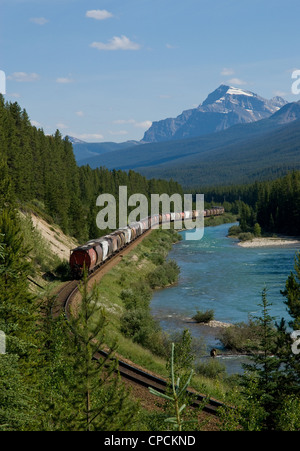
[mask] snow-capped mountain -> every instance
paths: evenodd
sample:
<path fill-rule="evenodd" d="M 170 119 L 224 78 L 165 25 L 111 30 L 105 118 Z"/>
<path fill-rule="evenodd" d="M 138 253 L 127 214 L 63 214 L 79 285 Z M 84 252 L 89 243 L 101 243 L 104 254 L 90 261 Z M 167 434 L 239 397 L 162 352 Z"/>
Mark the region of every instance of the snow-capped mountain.
<path fill-rule="evenodd" d="M 275 97 L 270 100 L 265 99 L 252 92 L 230 86 L 222 85 L 207 97 L 207 98 L 198 108 L 187 110 L 177 117 L 154 122 L 148 131 L 146 131 L 142 143 L 159 142 L 189 138 L 200 136 L 224 130 L 236 124 L 247 123 L 253 122 L 270 117 L 289 102 L 280 97 Z"/>

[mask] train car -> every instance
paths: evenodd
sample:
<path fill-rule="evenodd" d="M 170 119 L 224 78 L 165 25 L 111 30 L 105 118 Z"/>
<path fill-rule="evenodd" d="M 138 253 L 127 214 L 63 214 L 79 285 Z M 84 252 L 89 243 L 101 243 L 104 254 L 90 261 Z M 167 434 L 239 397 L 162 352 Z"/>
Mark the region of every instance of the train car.
<path fill-rule="evenodd" d="M 116 236 L 114 235 L 108 235 L 104 237 L 108 242 L 109 243 L 110 253 L 113 254 L 118 250 L 118 240 Z"/>
<path fill-rule="evenodd" d="M 148 230 L 150 226 L 150 218 L 148 217 L 143 219 L 142 218 L 141 222 L 143 225 L 143 231 Z"/>
<path fill-rule="evenodd" d="M 71 251 L 70 262 L 71 271 L 74 278 L 78 278 L 82 277 L 84 268 L 86 268 L 87 272 L 89 273 L 93 271 L 97 264 L 98 257 L 95 250 L 91 244 L 86 244 L 75 249 Z"/>
<path fill-rule="evenodd" d="M 125 240 L 125 244 L 129 244 L 131 242 L 132 234 L 132 229 L 130 227 L 126 227 L 119 230 L 122 232 L 123 232 L 124 238 Z"/>
<path fill-rule="evenodd" d="M 92 246 L 95 251 L 97 255 L 97 259 L 95 267 L 96 266 L 98 266 L 103 260 L 103 251 L 100 243 L 94 240 L 87 242 L 88 245 Z"/>
<path fill-rule="evenodd" d="M 122 230 L 118 230 L 113 233 L 114 234 L 118 236 L 120 241 L 119 244 L 119 249 L 121 249 L 126 245 L 126 241 L 125 232 Z"/>
<path fill-rule="evenodd" d="M 153 226 L 159 225 L 159 215 L 153 215 L 152 217 L 151 215 L 150 222 L 150 227 L 155 227 Z"/>
<path fill-rule="evenodd" d="M 104 238 L 101 238 L 95 241 L 98 242 L 102 249 L 103 257 L 102 256 L 102 261 L 104 261 L 108 258 L 109 254 L 109 245 L 108 241 Z"/>

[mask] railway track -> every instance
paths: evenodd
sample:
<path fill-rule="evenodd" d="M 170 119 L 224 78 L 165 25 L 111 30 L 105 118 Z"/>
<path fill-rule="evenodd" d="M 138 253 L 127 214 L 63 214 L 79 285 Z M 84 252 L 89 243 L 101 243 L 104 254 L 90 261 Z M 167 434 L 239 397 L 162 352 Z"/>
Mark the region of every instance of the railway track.
<path fill-rule="evenodd" d="M 118 371 L 123 378 L 148 389 L 152 388 L 163 393 L 166 391 L 167 385 L 167 381 L 138 368 L 123 361 L 118 358 Z M 70 317 L 70 308 L 75 297 L 79 291 L 79 283 L 77 280 L 68 282 L 60 289 L 56 295 L 56 298 L 52 306 L 51 313 L 54 318 L 56 318 L 64 312 L 67 319 Z M 212 398 L 208 399 L 205 395 L 196 393 L 189 390 L 186 392 L 192 395 L 193 399 L 191 406 L 195 408 L 202 408 L 203 411 L 211 415 L 217 415 L 217 409 L 225 405 L 220 402 Z M 89 282 L 98 276 L 97 275 L 105 269 L 115 263 L 115 260 L 120 259 L 120 253 L 114 255 L 92 274 L 88 278 L 88 282 Z M 129 252 L 145 238 L 151 231 L 151 229 L 121 251 L 121 255 Z M 107 356 L 106 351 L 100 351 L 93 356 L 96 360 Z"/>

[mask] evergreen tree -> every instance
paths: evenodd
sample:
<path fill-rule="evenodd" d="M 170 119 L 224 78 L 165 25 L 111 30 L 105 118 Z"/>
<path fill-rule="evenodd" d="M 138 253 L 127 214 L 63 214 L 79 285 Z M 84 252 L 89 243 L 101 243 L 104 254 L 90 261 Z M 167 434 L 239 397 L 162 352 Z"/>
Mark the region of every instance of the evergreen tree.
<path fill-rule="evenodd" d="M 74 381 L 71 389 L 74 394 L 73 410 L 78 413 L 74 421 L 75 430 L 92 431 L 108 431 L 127 430 L 132 427 L 138 406 L 129 399 L 129 395 L 116 373 L 117 367 L 117 360 L 112 358 L 116 348 L 114 345 L 109 351 L 106 357 L 101 358 L 101 351 L 105 346 L 105 331 L 107 323 L 105 312 L 98 309 L 99 297 L 96 287 L 88 294 L 87 281 L 85 277 L 80 290 L 82 298 L 76 317 L 72 316 L 71 325 L 73 333 L 73 345 L 68 350 L 68 358 L 73 363 L 74 375 Z M 94 322 L 94 316 L 97 311 L 97 323 Z"/>
<path fill-rule="evenodd" d="M 274 320 L 269 313 L 269 307 L 272 305 L 268 302 L 266 289 L 264 289 L 262 295 L 262 303 L 258 305 L 262 306 L 262 316 L 257 319 L 262 332 L 260 339 L 260 343 L 257 348 L 255 353 L 251 358 L 251 364 L 244 364 L 245 373 L 242 377 L 243 392 L 246 400 L 243 415 L 242 422 L 245 429 L 256 430 L 274 430 L 276 425 L 275 417 L 275 413 L 281 405 L 280 401 L 281 397 L 280 384 L 280 369 L 281 361 L 276 355 L 276 340 L 277 336 L 273 321 Z"/>
<path fill-rule="evenodd" d="M 299 396 L 300 392 L 300 355 L 292 352 L 293 341 L 291 337 L 291 331 L 300 331 L 300 253 L 298 253 L 295 258 L 295 272 L 292 271 L 286 282 L 286 286 L 282 293 L 286 299 L 285 303 L 291 319 L 288 324 L 289 328 L 287 326 L 284 320 L 282 320 L 279 328 L 281 339 L 281 345 L 279 351 L 285 366 L 285 375 L 283 379 L 283 384 L 282 384 L 287 395 L 294 395 Z"/>
<path fill-rule="evenodd" d="M 53 318 L 51 308 L 53 304 L 53 298 L 44 300 L 39 330 L 39 340 L 41 344 L 41 348 L 37 358 L 36 367 L 36 371 L 39 376 L 36 382 L 39 395 L 39 404 L 42 406 L 43 414 L 40 419 L 40 429 L 46 431 L 69 431 L 73 429 L 74 425 L 74 420 L 77 414 L 73 408 L 75 393 L 71 388 L 74 383 L 75 377 L 73 363 L 69 358 L 68 351 L 72 344 L 71 331 L 64 314 L 57 318 Z"/>
<path fill-rule="evenodd" d="M 0 431 L 18 431 L 35 429 L 37 425 L 37 406 L 35 393 L 28 378 L 28 368 L 33 366 L 27 362 L 33 345 L 32 340 L 33 321 L 32 313 L 24 303 L 32 300 L 26 289 L 22 275 L 20 275 L 21 265 L 16 258 L 11 257 L 12 248 L 18 252 L 20 243 L 17 230 L 12 227 L 6 210 L 0 214 L 1 233 L 0 237 L 4 245 L 0 245 L 0 330 L 6 334 L 6 354 L 0 356 Z"/>

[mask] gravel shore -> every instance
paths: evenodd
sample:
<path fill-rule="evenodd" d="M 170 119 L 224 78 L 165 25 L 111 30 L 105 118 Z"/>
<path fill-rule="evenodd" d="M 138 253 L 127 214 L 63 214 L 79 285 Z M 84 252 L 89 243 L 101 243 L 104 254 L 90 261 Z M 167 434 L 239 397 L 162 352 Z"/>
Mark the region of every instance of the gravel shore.
<path fill-rule="evenodd" d="M 300 247 L 300 239 L 291 237 L 282 238 L 278 238 L 269 237 L 265 238 L 255 238 L 251 240 L 237 243 L 240 247 L 248 248 L 265 247 L 282 246 L 299 245 Z"/>

